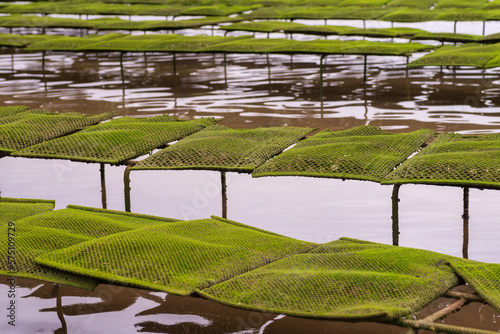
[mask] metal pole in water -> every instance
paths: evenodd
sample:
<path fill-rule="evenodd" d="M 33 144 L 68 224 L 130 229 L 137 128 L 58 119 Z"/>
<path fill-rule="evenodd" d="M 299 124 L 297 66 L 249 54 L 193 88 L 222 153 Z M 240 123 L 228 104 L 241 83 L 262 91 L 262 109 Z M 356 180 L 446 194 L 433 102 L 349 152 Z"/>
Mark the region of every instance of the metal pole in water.
<path fill-rule="evenodd" d="M 484 21 L 483 22 L 482 34 L 484 37 L 485 34 L 486 20 Z"/>
<path fill-rule="evenodd" d="M 221 184 L 222 204 L 222 216 L 223 218 L 227 218 L 227 189 L 226 176 L 226 172 L 221 171 Z"/>
<path fill-rule="evenodd" d="M 468 255 L 469 235 L 469 188 L 464 186 L 463 191 L 463 217 L 462 215 L 463 221 L 463 246 L 462 250 L 463 258 L 468 259 Z"/>
<path fill-rule="evenodd" d="M 454 32 L 456 35 L 457 22 L 458 21 L 454 21 Z"/>
<path fill-rule="evenodd" d="M 395 184 L 393 188 L 392 197 L 391 196 L 392 202 L 392 233 L 393 245 L 395 246 L 399 246 L 399 233 L 400 235 L 399 228 L 399 190 L 401 186 L 401 184 Z"/>
<path fill-rule="evenodd" d="M 101 192 L 102 208 L 105 209 L 107 208 L 107 199 L 106 192 L 105 173 L 105 165 L 104 163 L 100 163 L 100 167 L 101 187 Z"/>

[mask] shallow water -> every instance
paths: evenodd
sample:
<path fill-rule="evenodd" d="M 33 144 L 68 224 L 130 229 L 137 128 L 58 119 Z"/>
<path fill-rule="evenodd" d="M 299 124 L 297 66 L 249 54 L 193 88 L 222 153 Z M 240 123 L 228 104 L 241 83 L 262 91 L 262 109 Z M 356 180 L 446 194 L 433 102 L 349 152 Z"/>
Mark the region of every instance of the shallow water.
<path fill-rule="evenodd" d="M 119 53 L 74 53 L 48 52 L 42 62 L 42 54 L 2 49 L 0 53 L 0 106 L 25 105 L 50 111 L 93 113 L 115 111 L 121 115 L 148 116 L 167 113 L 185 119 L 211 116 L 219 118 L 222 124 L 237 128 L 252 128 L 262 126 L 305 126 L 338 130 L 365 124 L 374 125 L 393 132 L 410 131 L 423 128 L 472 134 L 500 132 L 500 83 L 497 69 L 488 70 L 439 68 L 405 70 L 406 58 L 368 56 L 367 83 L 363 84 L 363 56 L 330 56 L 326 58 L 323 74 L 324 89 L 320 89 L 320 58 L 316 56 L 188 54 L 176 56 L 175 70 L 172 55 L 127 53 L 124 57 L 124 78 L 121 77 Z M 213 171 L 132 171 L 131 176 L 131 210 L 136 212 L 182 219 L 202 218 L 226 214 L 228 218 L 295 238 L 316 242 L 327 242 L 344 236 L 389 244 L 426 249 L 481 261 L 500 263 L 500 226 L 497 221 L 500 191 L 470 189 L 470 219 L 467 226 L 463 220 L 463 192 L 462 188 L 421 185 L 403 185 L 400 190 L 398 238 L 394 238 L 391 199 L 392 187 L 369 182 L 298 177 L 252 178 L 249 174 L 227 173 L 227 213 L 222 213 L 221 174 Z M 83 328 L 83 332 L 99 332 L 103 325 L 110 332 L 147 332 L 254 333 L 302 332 L 307 328 L 324 329 L 328 332 L 355 332 L 353 328 L 341 329 L 337 323 L 289 318 L 279 319 L 262 328 L 277 316 L 234 310 L 194 298 L 183 298 L 139 290 L 120 294 L 120 302 L 129 304 L 90 315 L 76 316 L 65 310 L 68 326 Z M 99 165 L 65 161 L 5 157 L 0 159 L 0 191 L 2 196 L 55 199 L 57 208 L 63 208 L 68 204 L 103 207 Z M 51 284 L 23 281 L 19 286 L 22 295 L 36 294 L 19 302 L 24 334 L 40 330 L 53 332 L 62 325 L 55 311 L 37 313 L 41 309 L 54 307 L 56 300 L 37 296 L 38 290 L 52 290 Z M 124 166 L 107 166 L 105 206 L 110 209 L 125 210 L 123 174 Z M 75 292 L 78 297 L 63 297 L 63 305 L 98 304 L 95 296 Z M 414 26 L 435 31 L 453 31 L 453 22 L 440 22 L 432 26 L 420 24 Z M 480 33 L 478 23 L 459 23 L 458 28 Z M 359 25 L 359 22 L 328 20 L 328 24 Z M 401 329 L 380 328 L 380 332 L 404 333 Z M 498 25 L 488 22 L 487 33 L 493 33 Z M 256 323 L 243 328 L 238 319 Z M 367 22 L 368 27 L 387 24 Z M 179 33 L 196 34 L 201 32 L 188 30 Z M 4 295 L 5 285 L 0 285 L 0 294 Z M 368 331 L 360 324 L 359 333 Z M 311 36 L 293 36 L 307 40 Z M 274 33 L 271 37 L 284 37 Z"/>

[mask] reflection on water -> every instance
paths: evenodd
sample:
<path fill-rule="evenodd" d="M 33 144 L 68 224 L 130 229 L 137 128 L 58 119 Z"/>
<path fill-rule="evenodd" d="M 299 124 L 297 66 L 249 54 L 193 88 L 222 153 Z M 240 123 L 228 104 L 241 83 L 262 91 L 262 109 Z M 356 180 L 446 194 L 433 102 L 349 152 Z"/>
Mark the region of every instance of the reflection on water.
<path fill-rule="evenodd" d="M 229 307 L 200 298 L 190 297 L 181 297 L 165 293 L 105 284 L 101 284 L 91 291 L 48 283 L 41 281 L 18 278 L 16 291 L 19 297 L 16 302 L 18 312 L 15 333 L 134 333 L 138 332 L 157 333 L 238 333 L 242 334 L 255 333 L 302 333 L 321 328 L 321 332 L 332 333 L 346 332 L 353 333 L 362 333 L 367 330 L 371 333 L 405 333 L 405 329 L 390 325 L 371 323 L 353 324 L 334 321 L 320 321 L 286 317 L 282 315 L 249 311 Z M 7 295 L 6 276 L 0 276 L 0 294 Z M 3 334 L 8 328 L 4 321 L 0 321 L 0 328 Z M 0 307 L 4 306 L 7 299 L 0 299 Z"/>

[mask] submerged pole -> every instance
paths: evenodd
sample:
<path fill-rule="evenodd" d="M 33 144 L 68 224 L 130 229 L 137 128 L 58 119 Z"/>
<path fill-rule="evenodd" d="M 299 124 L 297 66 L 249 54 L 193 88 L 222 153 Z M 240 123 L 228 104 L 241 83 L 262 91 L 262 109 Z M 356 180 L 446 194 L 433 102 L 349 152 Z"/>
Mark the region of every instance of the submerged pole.
<path fill-rule="evenodd" d="M 54 284 L 54 292 L 56 295 L 56 305 L 57 315 L 61 323 L 61 331 L 56 330 L 55 333 L 59 332 L 63 333 L 67 333 L 67 324 L 65 320 L 63 311 L 62 306 L 62 297 L 60 291 L 60 285 L 58 284 Z"/>
<path fill-rule="evenodd" d="M 485 35 L 486 21 L 487 20 L 483 21 L 482 34 L 484 37 Z"/>
<path fill-rule="evenodd" d="M 224 58 L 223 62 L 224 66 L 224 78 L 226 89 L 227 87 L 227 56 L 225 52 L 224 54 Z"/>
<path fill-rule="evenodd" d="M 400 235 L 399 228 L 399 190 L 401 186 L 401 184 L 395 184 L 393 188 L 392 197 L 391 196 L 392 202 L 392 233 L 393 245 L 395 246 L 399 246 L 399 233 Z"/>
<path fill-rule="evenodd" d="M 45 65 L 46 61 L 45 59 L 46 55 L 46 51 L 42 51 L 42 73 L 44 85 L 45 91 L 47 91 L 47 85 L 46 76 Z"/>
<path fill-rule="evenodd" d="M 105 165 L 104 163 L 100 163 L 100 167 L 101 187 L 101 195 L 102 207 L 103 209 L 107 209 L 107 199 L 106 192 L 105 173 Z"/>
<path fill-rule="evenodd" d="M 269 54 L 267 54 L 266 57 L 267 61 L 268 73 L 268 77 L 269 87 L 270 85 L 271 86 L 272 81 L 271 80 L 271 67 L 269 58 Z M 270 87 L 269 88 L 270 92 L 271 91 L 271 87 Z"/>
<path fill-rule="evenodd" d="M 463 246 L 462 250 L 463 258 L 468 259 L 468 255 L 469 235 L 469 188 L 464 186 L 463 191 L 464 189 L 463 196 L 463 217 L 462 215 L 463 221 Z"/>
<path fill-rule="evenodd" d="M 457 28 L 456 30 L 457 27 L 457 21 L 454 21 L 454 31 L 455 35 L 456 33 Z"/>
<path fill-rule="evenodd" d="M 222 205 L 222 216 L 223 218 L 227 218 L 227 189 L 226 176 L 226 172 L 221 172 L 221 185 Z"/>
<path fill-rule="evenodd" d="M 173 72 L 175 78 L 177 74 L 176 59 L 176 53 L 173 53 Z"/>
<path fill-rule="evenodd" d="M 409 61 L 409 56 L 406 56 L 406 63 L 405 70 L 406 78 L 410 77 L 409 76 L 409 71 L 408 67 Z"/>
<path fill-rule="evenodd" d="M 323 62 L 326 55 L 321 55 L 320 58 L 320 98 L 322 101 L 324 96 L 323 83 L 323 70 L 324 72 L 323 66 Z"/>

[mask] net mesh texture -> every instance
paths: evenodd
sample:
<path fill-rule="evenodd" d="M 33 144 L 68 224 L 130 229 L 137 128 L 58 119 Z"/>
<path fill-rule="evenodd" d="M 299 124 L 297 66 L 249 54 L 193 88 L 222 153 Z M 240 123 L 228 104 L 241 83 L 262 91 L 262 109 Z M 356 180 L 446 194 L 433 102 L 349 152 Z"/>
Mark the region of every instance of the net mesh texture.
<path fill-rule="evenodd" d="M 197 288 L 202 288 L 212 285 L 284 257 L 308 251 L 318 245 L 277 235 L 219 218 L 185 221 L 154 226 L 101 238 L 38 257 L 37 262 L 44 265 L 92 277 L 120 282 L 181 295 L 189 295 Z"/>
<path fill-rule="evenodd" d="M 246 171 L 250 172 L 255 168 L 296 142 L 312 131 L 312 128 L 284 127 L 278 127 L 247 129 L 233 129 L 220 125 L 214 125 L 185 138 L 172 146 L 168 147 L 137 164 L 133 169 L 207 169 L 235 171 Z"/>
<path fill-rule="evenodd" d="M 500 184 L 500 134 L 486 134 L 474 136 L 469 136 L 453 133 L 445 133 L 440 135 L 428 146 L 416 155 L 403 163 L 386 177 L 381 183 L 386 184 L 420 183 L 478 187 L 487 187 L 498 188 Z"/>
<path fill-rule="evenodd" d="M 112 120 L 86 129 L 70 135 L 35 145 L 16 152 L 14 156 L 45 158 L 54 158 L 69 159 L 77 161 L 111 163 L 117 163 L 146 154 L 156 148 L 164 146 L 170 142 L 178 140 L 215 123 L 214 119 L 209 118 L 186 121 L 182 121 L 172 116 L 158 116 L 150 118 L 133 118 L 125 117 Z"/>
<path fill-rule="evenodd" d="M 253 173 L 253 177 L 270 176 L 306 176 L 379 181 L 387 174 L 421 147 L 434 133 L 430 130 L 421 130 L 409 133 L 389 134 L 376 127 L 363 126 L 343 131 L 324 130 L 319 133 L 300 142 L 291 149 L 277 156 L 258 168 Z"/>

